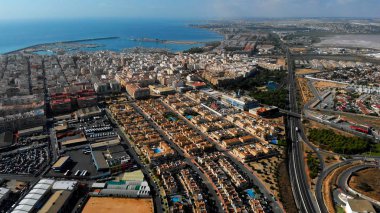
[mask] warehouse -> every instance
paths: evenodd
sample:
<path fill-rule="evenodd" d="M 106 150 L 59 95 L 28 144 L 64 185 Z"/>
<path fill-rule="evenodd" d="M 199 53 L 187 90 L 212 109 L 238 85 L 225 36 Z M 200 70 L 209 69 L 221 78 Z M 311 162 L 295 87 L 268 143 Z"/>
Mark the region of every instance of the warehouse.
<path fill-rule="evenodd" d="M 66 212 L 66 210 L 67 210 L 70 198 L 72 197 L 73 191 L 59 190 L 54 193 L 39 211 L 41 213 L 57 213 Z"/>
<path fill-rule="evenodd" d="M 107 162 L 104 156 L 102 151 L 94 151 L 91 153 L 95 165 L 97 169 L 97 171 L 108 171 L 109 169 L 108 163 Z"/>
<path fill-rule="evenodd" d="M 63 156 L 61 157 L 56 161 L 52 167 L 53 170 L 57 172 L 61 172 L 64 171 L 64 167 L 70 162 L 70 156 Z"/>

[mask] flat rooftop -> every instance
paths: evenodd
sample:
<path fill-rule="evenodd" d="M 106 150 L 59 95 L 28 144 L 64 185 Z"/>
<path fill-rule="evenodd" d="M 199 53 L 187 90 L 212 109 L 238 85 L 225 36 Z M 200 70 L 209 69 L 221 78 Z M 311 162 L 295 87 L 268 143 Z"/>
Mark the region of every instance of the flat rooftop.
<path fill-rule="evenodd" d="M 144 179 L 144 175 L 141 170 L 135 170 L 137 171 L 129 172 L 125 172 L 122 177 L 121 179 L 123 180 L 130 181 L 143 181 Z"/>
<path fill-rule="evenodd" d="M 11 132 L 2 132 L 4 133 L 0 133 L 0 148 L 5 147 L 12 145 L 13 139 L 13 133 Z"/>
<path fill-rule="evenodd" d="M 153 203 L 152 199 L 140 198 L 139 199 L 135 198 L 121 198 L 101 197 L 90 197 L 83 210 L 82 213 L 90 213 L 95 212 L 99 213 L 120 212 L 124 212 L 128 209 L 133 209 L 133 212 L 142 212 L 147 213 L 151 212 L 152 213 L 154 212 Z"/>

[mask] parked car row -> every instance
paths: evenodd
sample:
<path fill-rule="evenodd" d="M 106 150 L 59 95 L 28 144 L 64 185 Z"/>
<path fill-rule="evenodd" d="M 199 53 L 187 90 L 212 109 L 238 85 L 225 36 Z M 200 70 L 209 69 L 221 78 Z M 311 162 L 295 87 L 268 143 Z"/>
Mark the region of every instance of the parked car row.
<path fill-rule="evenodd" d="M 111 136 L 115 136 L 117 134 L 114 132 L 103 132 L 101 133 L 96 133 L 86 135 L 89 136 L 91 138 L 98 138 Z"/>
<path fill-rule="evenodd" d="M 5 155 L 7 156 L 2 156 L 0 163 L 0 173 L 5 174 L 35 174 L 46 166 L 48 161 L 49 151 L 47 146 L 42 147 L 23 150 L 16 153 Z"/>
<path fill-rule="evenodd" d="M 89 174 L 87 170 L 84 170 L 80 171 L 82 170 L 77 170 L 74 174 L 74 176 L 87 176 Z"/>
<path fill-rule="evenodd" d="M 113 129 L 111 126 L 104 126 L 106 127 L 94 128 L 88 129 L 84 128 L 85 133 L 88 134 L 86 133 L 91 133 L 96 132 L 94 133 L 98 132 L 102 132 L 109 131 Z"/>

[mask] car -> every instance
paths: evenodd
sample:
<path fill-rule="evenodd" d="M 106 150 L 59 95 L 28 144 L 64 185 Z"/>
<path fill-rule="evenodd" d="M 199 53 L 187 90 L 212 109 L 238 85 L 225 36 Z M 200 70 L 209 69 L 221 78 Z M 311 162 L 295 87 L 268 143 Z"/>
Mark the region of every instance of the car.
<path fill-rule="evenodd" d="M 77 170 L 74 175 L 77 176 L 81 175 L 80 174 L 80 170 Z"/>
<path fill-rule="evenodd" d="M 70 174 L 70 170 L 67 170 L 64 174 L 64 176 L 68 176 Z"/>
<path fill-rule="evenodd" d="M 87 174 L 87 170 L 83 170 L 80 175 L 81 176 L 86 176 Z"/>

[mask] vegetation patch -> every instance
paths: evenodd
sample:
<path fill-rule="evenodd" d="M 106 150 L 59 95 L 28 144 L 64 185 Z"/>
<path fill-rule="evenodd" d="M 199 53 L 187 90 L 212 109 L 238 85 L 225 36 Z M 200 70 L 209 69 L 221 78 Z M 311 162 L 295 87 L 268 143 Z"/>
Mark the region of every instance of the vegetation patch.
<path fill-rule="evenodd" d="M 309 130 L 309 139 L 315 143 L 320 144 L 321 148 L 330 150 L 336 153 L 347 154 L 357 154 L 369 151 L 371 146 L 369 141 L 358 137 L 347 137 L 342 135 L 336 134 L 333 130 L 327 129 L 316 129 L 314 128 Z"/>
<path fill-rule="evenodd" d="M 280 86 L 286 78 L 288 74 L 284 71 L 275 71 L 260 69 L 253 77 L 244 79 L 244 80 L 228 85 L 225 89 L 236 91 L 240 89 L 246 91 L 248 95 L 256 99 L 261 103 L 268 105 L 272 105 L 276 106 L 280 108 L 286 108 L 288 100 L 287 101 L 288 94 L 288 90 L 282 87 L 274 90 L 261 89 L 267 86 L 268 82 L 273 82 L 278 83 Z"/>
<path fill-rule="evenodd" d="M 309 152 L 307 155 L 307 164 L 310 172 L 309 173 L 310 178 L 313 179 L 317 177 L 319 172 L 320 162 L 318 158 L 314 156 L 313 155 L 313 154 Z"/>
<path fill-rule="evenodd" d="M 191 53 L 189 54 L 201 53 L 205 52 L 204 48 L 200 47 L 193 47 L 189 49 L 184 51 L 184 53 Z"/>

